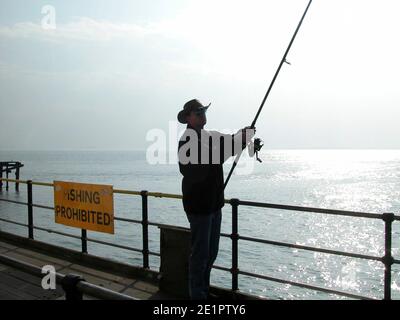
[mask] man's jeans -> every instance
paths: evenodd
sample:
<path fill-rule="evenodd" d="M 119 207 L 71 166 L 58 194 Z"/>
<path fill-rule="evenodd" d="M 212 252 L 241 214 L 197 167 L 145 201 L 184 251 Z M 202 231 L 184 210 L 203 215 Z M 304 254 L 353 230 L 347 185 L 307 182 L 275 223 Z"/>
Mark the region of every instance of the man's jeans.
<path fill-rule="evenodd" d="M 221 223 L 221 210 L 219 210 L 210 214 L 187 214 L 187 217 L 190 223 L 191 235 L 191 253 L 189 261 L 189 293 L 191 299 L 207 299 L 208 295 L 211 269 L 213 264 L 216 259 L 218 253 L 220 233 Z"/>

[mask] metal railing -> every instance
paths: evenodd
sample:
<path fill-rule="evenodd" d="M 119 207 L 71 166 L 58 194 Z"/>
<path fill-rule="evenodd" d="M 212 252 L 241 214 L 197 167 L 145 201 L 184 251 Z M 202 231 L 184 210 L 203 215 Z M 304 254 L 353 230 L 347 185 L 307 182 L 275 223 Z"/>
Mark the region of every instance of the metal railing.
<path fill-rule="evenodd" d="M 245 271 L 239 269 L 239 253 L 238 246 L 239 240 L 309 251 L 381 262 L 384 266 L 384 300 L 391 300 L 392 264 L 400 264 L 400 260 L 394 259 L 392 255 L 392 225 L 394 221 L 400 221 L 400 216 L 390 213 L 382 213 L 384 214 L 306 207 L 246 201 L 235 199 L 226 199 L 224 203 L 232 205 L 232 229 L 230 234 L 221 233 L 222 237 L 230 238 L 232 243 L 232 261 L 231 268 L 214 265 L 214 269 L 230 272 L 232 279 L 231 290 L 235 291 L 239 290 L 239 275 L 243 275 L 275 282 L 327 293 L 334 294 L 356 299 L 375 299 L 370 297 L 318 286 Z M 239 206 L 246 206 L 304 212 L 310 212 L 331 215 L 353 217 L 382 220 L 384 224 L 384 253 L 382 257 L 321 248 L 256 238 L 240 235 L 238 231 L 238 214 Z M 36 182 L 29 180 L 0 179 L 6 181 L 27 184 L 28 203 L 0 198 L 0 201 L 28 205 L 28 225 L 6 219 L 0 217 L 0 221 L 28 227 L 28 238 L 34 239 L 34 230 L 39 230 L 74 238 L 81 240 L 81 253 L 88 253 L 87 246 L 87 241 L 141 253 L 143 257 L 142 268 L 149 269 L 149 255 L 160 256 L 160 253 L 149 250 L 149 226 L 166 227 L 174 227 L 174 226 L 148 221 L 148 205 L 149 197 L 161 198 L 182 199 L 181 195 L 156 192 L 123 190 L 117 189 L 112 190 L 116 194 L 140 196 L 142 200 L 142 220 L 114 217 L 114 220 L 138 224 L 142 224 L 142 248 L 135 248 L 94 239 L 88 238 L 86 230 L 82 229 L 80 237 L 66 233 L 34 226 L 33 221 L 33 207 L 55 210 L 53 207 L 34 204 L 32 197 L 32 185 L 53 187 L 53 183 Z"/>

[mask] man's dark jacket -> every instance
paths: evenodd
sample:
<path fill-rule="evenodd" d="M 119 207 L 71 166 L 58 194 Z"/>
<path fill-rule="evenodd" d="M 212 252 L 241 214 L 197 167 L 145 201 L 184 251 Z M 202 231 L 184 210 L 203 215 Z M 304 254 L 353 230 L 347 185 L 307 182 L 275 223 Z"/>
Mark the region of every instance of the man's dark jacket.
<path fill-rule="evenodd" d="M 190 129 L 196 132 L 196 141 L 187 136 L 185 132 L 179 142 L 178 152 L 182 152 L 179 156 L 179 169 L 183 176 L 182 184 L 183 204 L 185 212 L 191 214 L 209 214 L 221 209 L 224 205 L 224 183 L 223 164 L 230 156 L 234 155 L 234 141 L 237 142 L 235 135 L 228 135 L 217 132 L 205 132 L 211 133 L 208 145 L 200 139 L 201 135 L 200 131 L 195 131 L 189 125 L 186 130 Z M 193 147 L 193 143 L 197 143 L 197 149 L 198 153 L 197 162 L 194 163 L 190 162 L 186 164 L 181 163 L 182 155 L 190 157 L 190 153 L 195 149 L 189 147 L 188 142 Z M 213 162 L 213 153 L 219 149 L 221 157 L 217 163 Z M 208 149 L 209 158 L 207 163 L 201 162 L 202 154 Z M 225 143 L 231 143 L 231 150 L 224 150 Z M 218 139 L 216 140 L 211 139 L 211 135 Z"/>

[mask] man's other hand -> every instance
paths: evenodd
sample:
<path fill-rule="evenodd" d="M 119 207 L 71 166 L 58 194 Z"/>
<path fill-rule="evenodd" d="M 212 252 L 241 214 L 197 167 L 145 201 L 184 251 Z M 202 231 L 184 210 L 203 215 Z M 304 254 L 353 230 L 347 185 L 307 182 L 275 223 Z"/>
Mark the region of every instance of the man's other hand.
<path fill-rule="evenodd" d="M 248 126 L 241 129 L 242 133 L 242 143 L 247 145 L 254 136 L 256 132 L 256 128 L 252 128 L 249 126 Z"/>

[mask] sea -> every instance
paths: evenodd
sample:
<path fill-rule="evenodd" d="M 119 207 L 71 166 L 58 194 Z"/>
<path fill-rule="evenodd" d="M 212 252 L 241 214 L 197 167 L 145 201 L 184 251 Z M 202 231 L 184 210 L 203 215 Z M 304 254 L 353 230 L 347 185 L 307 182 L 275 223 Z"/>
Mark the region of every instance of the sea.
<path fill-rule="evenodd" d="M 237 173 L 233 175 L 226 189 L 225 197 L 266 203 L 312 207 L 374 213 L 391 213 L 400 214 L 400 150 L 264 150 L 260 155 L 261 163 L 250 157 L 243 157 L 239 163 Z M 116 189 L 181 194 L 181 176 L 177 164 L 167 156 L 167 161 L 155 163 L 154 159 L 150 160 L 146 150 L 124 151 L 72 151 L 0 151 L 0 161 L 19 161 L 23 163 L 20 179 L 41 182 L 66 181 L 112 185 Z M 378 299 L 383 299 L 384 266 L 381 262 L 240 240 L 239 245 L 239 270 L 280 279 L 342 291 Z M 384 225 L 383 220 L 330 215 L 318 213 L 239 206 L 239 234 L 242 236 L 381 257 L 384 253 Z M 271 299 L 298 299 L 303 300 L 350 299 L 338 295 L 302 288 L 288 284 L 239 275 L 239 289 L 246 293 Z M 149 197 L 149 221 L 154 222 L 189 227 L 181 200 Z M 141 249 L 142 243 L 141 225 L 116 220 L 114 235 L 89 231 L 87 237 Z M 139 266 L 143 265 L 141 253 L 89 242 L 88 253 Z M 141 220 L 141 196 L 114 194 L 114 215 L 118 217 Z M 55 223 L 53 210 L 34 208 L 34 225 L 40 227 L 80 236 L 80 230 Z M 35 229 L 35 239 L 77 250 L 81 248 L 80 240 Z M 0 217 L 27 224 L 27 206 L 0 201 Z M 231 269 L 232 259 L 232 240 L 222 236 L 216 265 Z M 33 200 L 35 204 L 54 206 L 53 188 L 34 185 L 33 190 Z M 231 285 L 231 273 L 222 270 L 214 269 L 211 276 L 211 284 L 229 289 Z M 14 184 L 10 182 L 10 188 L 7 192 L 3 186 L 0 198 L 27 202 L 26 185 L 20 185 L 20 193 L 15 192 Z M 392 298 L 400 300 L 400 265 L 392 265 Z M 400 221 L 393 222 L 392 255 L 400 260 Z M 150 225 L 149 243 L 151 251 L 160 252 L 160 229 Z M 0 221 L 0 229 L 27 237 L 27 228 Z M 227 204 L 223 209 L 222 233 L 231 233 L 231 207 Z M 158 272 L 160 265 L 160 257 L 150 256 L 150 267 Z M 232 161 L 224 165 L 225 177 L 229 171 Z"/>

